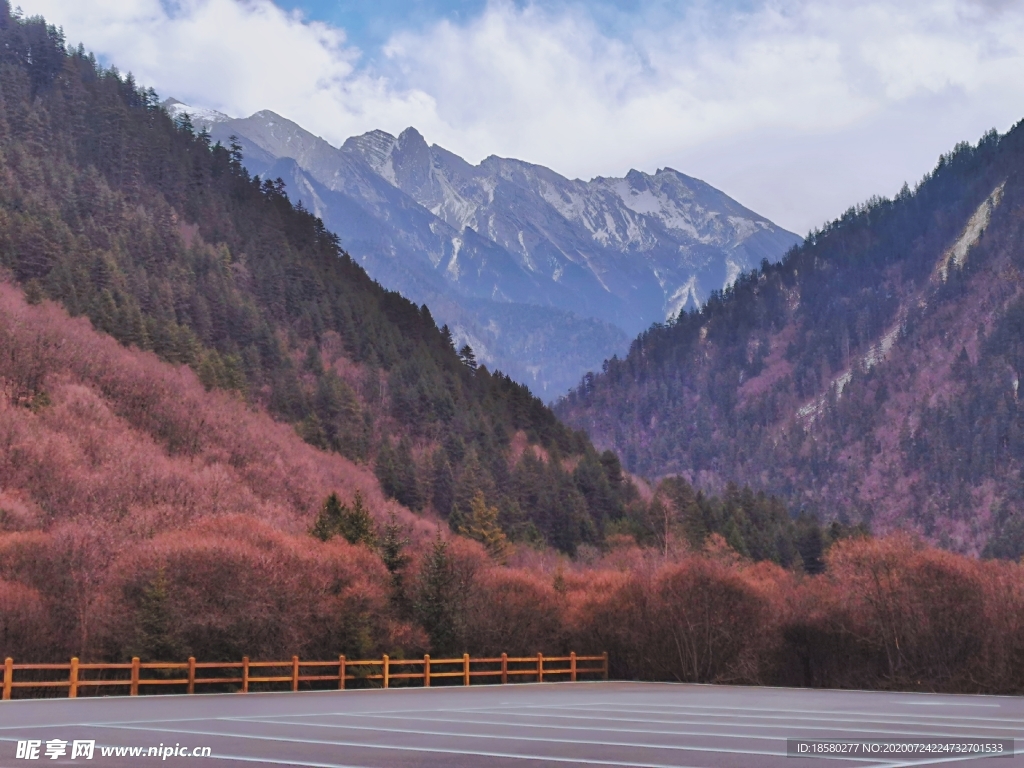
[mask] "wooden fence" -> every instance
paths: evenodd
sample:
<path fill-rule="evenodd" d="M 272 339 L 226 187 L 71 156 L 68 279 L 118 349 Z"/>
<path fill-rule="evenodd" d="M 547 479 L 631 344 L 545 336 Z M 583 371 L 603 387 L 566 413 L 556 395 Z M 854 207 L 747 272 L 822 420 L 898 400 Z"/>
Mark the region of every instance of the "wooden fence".
<path fill-rule="evenodd" d="M 251 661 L 245 656 L 241 662 L 197 662 L 193 657 L 183 663 L 142 662 L 136 657 L 129 663 L 80 663 L 79 658 L 72 658 L 68 664 L 15 664 L 12 658 L 5 659 L 2 699 L 10 700 L 14 689 L 40 689 L 67 688 L 69 698 L 77 698 L 80 689 L 126 686 L 130 695 L 138 695 L 141 686 L 180 686 L 195 694 L 196 686 L 238 686 L 239 692 L 249 692 L 251 684 L 290 684 L 291 691 L 298 691 L 301 683 L 336 684 L 339 690 L 345 690 L 347 681 L 376 681 L 384 688 L 390 688 L 392 681 L 422 681 L 423 687 L 430 687 L 432 680 L 461 678 L 462 685 L 468 686 L 475 680 L 486 683 L 497 677 L 503 685 L 515 679 L 578 681 L 579 676 L 595 676 L 608 680 L 608 655 L 546 657 L 540 653 L 530 657 L 510 657 L 506 654 L 492 658 L 475 658 L 433 659 L 427 654 L 421 659 L 393 659 L 386 655 L 378 660 L 347 660 L 343 654 L 335 661 L 302 661 L 296 656 L 289 661 Z M 45 676 L 66 671 L 66 679 L 38 680 L 15 680 L 15 672 L 41 672 Z M 142 677 L 143 673 L 151 671 L 164 675 L 180 673 L 178 677 Z M 205 669 L 220 673 L 207 677 L 196 675 Z M 224 671 L 240 671 L 224 677 Z M 288 674 L 267 674 L 286 670 Z M 315 673 L 303 674 L 304 669 Z"/>

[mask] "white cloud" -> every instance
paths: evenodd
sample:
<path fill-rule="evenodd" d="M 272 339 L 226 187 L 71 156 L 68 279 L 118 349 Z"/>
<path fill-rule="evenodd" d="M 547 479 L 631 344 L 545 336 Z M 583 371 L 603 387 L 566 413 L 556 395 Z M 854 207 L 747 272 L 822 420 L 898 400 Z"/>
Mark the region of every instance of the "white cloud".
<path fill-rule="evenodd" d="M 346 41 L 343 31 L 281 11 L 267 0 L 183 0 L 168 8 L 156 0 L 22 0 L 25 7 L 64 25 L 70 40 L 81 40 L 165 95 L 239 115 L 269 107 L 337 144 L 353 134 L 379 127 L 395 132 L 413 123 L 431 140 L 476 161 L 491 153 L 519 157 L 574 176 L 622 174 L 632 166 L 648 170 L 667 165 L 706 179 L 756 210 L 801 233 L 873 193 L 893 193 L 904 180 L 917 180 L 942 151 L 993 126 L 1004 130 L 1024 113 L 1024 14 L 1022 3 L 975 0 L 898 1 L 768 0 L 744 12 L 698 1 L 675 14 L 636 18 L 629 33 L 611 37 L 594 23 L 584 4 L 553 10 L 494 1 L 481 15 L 460 24 L 442 20 L 425 29 L 396 31 L 372 68 Z"/>
<path fill-rule="evenodd" d="M 419 92 L 396 90 L 383 78 L 357 68 L 361 52 L 346 44 L 345 31 L 284 11 L 267 0 L 182 0 L 169 4 L 154 0 L 23 0 L 25 12 L 40 13 L 63 27 L 70 43 L 80 41 L 124 72 L 131 71 L 140 83 L 154 86 L 160 94 L 239 116 L 270 108 L 336 141 L 383 121 L 389 125 L 406 125 L 432 108 L 430 97 Z"/>

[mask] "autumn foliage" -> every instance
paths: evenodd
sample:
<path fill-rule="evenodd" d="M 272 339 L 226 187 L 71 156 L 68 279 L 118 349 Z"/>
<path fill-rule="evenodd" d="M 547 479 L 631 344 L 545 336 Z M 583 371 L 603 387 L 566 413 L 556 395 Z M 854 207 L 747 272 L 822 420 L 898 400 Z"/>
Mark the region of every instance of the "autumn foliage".
<path fill-rule="evenodd" d="M 125 348 L 47 302 L 30 307 L 16 288 L 0 284 L 0 352 L 3 356 L 0 430 L 0 653 L 25 661 L 91 659 L 273 658 L 437 654 L 609 653 L 614 677 L 651 680 L 1011 693 L 1024 692 L 1024 564 L 979 560 L 931 548 L 908 536 L 843 538 L 830 545 L 821 575 L 741 557 L 716 533 L 697 550 L 682 537 L 671 546 L 639 547 L 626 535 L 572 560 L 549 549 L 520 546 L 502 556 L 386 499 L 369 469 L 307 445 L 295 432 L 227 393 L 206 390 L 191 370 L 161 362 L 153 354 Z M 376 535 L 351 537 L 315 527 L 333 492 L 342 510 L 364 509 Z"/>

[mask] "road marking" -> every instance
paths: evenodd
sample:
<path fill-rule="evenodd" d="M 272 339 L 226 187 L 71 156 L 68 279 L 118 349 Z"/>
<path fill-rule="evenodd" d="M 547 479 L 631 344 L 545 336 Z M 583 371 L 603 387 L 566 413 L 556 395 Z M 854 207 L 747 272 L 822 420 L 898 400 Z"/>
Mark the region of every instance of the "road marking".
<path fill-rule="evenodd" d="M 567 745 L 615 747 L 638 749 L 667 750 L 719 754 L 729 754 L 778 757 L 788 757 L 785 751 L 721 749 L 706 747 L 578 740 L 571 740 L 516 736 L 498 736 L 482 734 L 467 734 L 360 726 L 339 726 L 323 725 L 319 727 L 330 727 L 398 734 L 519 741 Z M 469 754 L 487 756 L 505 756 L 505 753 L 489 753 L 451 749 L 388 745 L 360 742 L 334 741 L 265 736 L 239 733 L 184 730 L 176 730 L 175 734 L 182 733 L 192 735 L 337 746 L 450 754 Z M 562 761 L 613 765 L 632 765 L 624 762 L 562 758 Z M 875 763 L 877 758 L 836 757 L 832 759 L 864 763 Z M 157 729 L 141 728 L 133 726 L 101 726 L 106 728 L 152 732 Z M 306 726 L 316 727 L 318 724 L 294 723 L 283 721 L 260 721 L 266 724 Z M 546 756 L 535 756 L 530 759 L 555 760 L 559 758 Z"/>
<path fill-rule="evenodd" d="M 851 719 L 838 722 L 888 722 L 892 719 L 877 713 L 846 710 L 805 710 L 777 708 L 736 707 L 675 704 L 667 704 L 661 706 L 686 710 L 678 714 L 725 718 L 796 719 L 819 721 L 823 719 L 820 715 L 851 715 L 868 719 L 864 720 Z M 529 710 L 542 710 L 557 709 L 565 711 L 578 710 L 585 712 L 600 711 L 600 707 L 612 707 L 608 711 L 618 714 L 627 711 L 637 714 L 649 714 L 672 715 L 672 712 L 648 709 L 635 709 L 647 705 L 624 702 L 584 702 L 543 705 L 520 705 L 456 708 L 438 708 L 431 711 L 450 713 L 481 713 L 503 714 L 511 710 L 523 711 L 522 716 L 538 716 L 529 714 Z M 1021 724 L 1021 718 L 969 717 L 905 713 L 892 713 L 892 717 L 924 719 L 921 725 L 939 727 L 947 725 L 939 720 L 961 721 L 966 720 L 981 722 Z M 387 715 L 424 712 L 421 708 L 379 710 L 375 712 L 340 711 L 287 715 L 291 717 L 358 716 L 369 714 Z M 738 714 L 744 712 L 794 713 L 819 716 L 804 718 L 785 718 L 776 715 Z M 252 715 L 253 718 L 273 717 L 277 715 Z M 997 729 L 1010 730 L 1001 726 L 990 726 Z M 723 714 L 706 710 L 724 710 Z M 917 725 L 908 720 L 907 725 Z M 1002 706 L 998 705 L 973 705 L 978 706 Z"/>
<path fill-rule="evenodd" d="M 214 759 L 277 765 L 299 766 L 303 768 L 373 768 L 370 766 L 359 766 L 348 764 L 341 764 L 301 761 L 292 759 L 288 760 L 279 760 L 268 758 L 239 756 L 235 755 L 228 755 L 212 754 L 205 759 L 215 758 Z"/>
<path fill-rule="evenodd" d="M 739 707 L 718 705 L 666 703 L 660 706 L 677 709 L 709 709 L 736 712 L 779 712 L 801 714 L 866 715 L 870 716 L 877 715 L 878 711 L 866 712 L 855 710 L 846 710 L 794 709 L 779 707 L 759 707 L 743 706 Z M 649 704 L 624 702 L 611 702 L 615 706 L 632 708 L 650 706 Z M 934 717 L 946 719 L 963 719 L 953 715 L 929 714 L 923 715 L 910 715 L 921 717 Z M 585 707 L 604 706 L 604 702 L 585 702 L 579 706 Z M 969 719 L 988 720 L 1000 720 L 1004 718 L 973 717 Z M 956 701 L 948 706 L 957 706 Z M 1000 708 L 1004 705 L 993 705 Z"/>
<path fill-rule="evenodd" d="M 898 700 L 893 703 L 911 706 L 949 706 L 985 708 L 999 708 L 1003 705 L 997 704 L 965 703 L 963 702 L 940 702 L 909 700 Z"/>
<path fill-rule="evenodd" d="M 671 708 L 689 710 L 678 714 L 685 715 L 694 714 L 721 717 L 744 717 L 770 719 L 783 719 L 777 715 L 744 715 L 738 713 L 747 712 L 759 712 L 801 714 L 819 716 L 814 718 L 792 718 L 796 719 L 822 719 L 822 715 L 848 715 L 871 718 L 867 722 L 878 721 L 887 715 L 876 712 L 866 712 L 842 710 L 803 710 L 776 708 L 739 708 L 715 706 L 689 705 L 664 705 Z M 958 722 L 969 720 L 979 722 L 1021 723 L 1021 718 L 1004 718 L 957 716 L 953 715 L 898 713 L 892 712 L 888 716 L 903 718 L 907 717 L 928 720 L 935 725 L 943 725 L 938 721 L 946 720 Z M 637 714 L 652 714 L 669 715 L 674 713 L 658 709 L 637 709 L 649 705 L 622 703 L 614 704 L 617 709 L 608 711 L 622 712 L 626 711 Z M 578 709 L 585 712 L 600 711 L 599 707 L 604 706 L 586 703 L 574 706 L 561 706 L 563 710 Z M 706 711 L 713 709 L 737 714 L 721 714 Z M 474 711 L 494 710 L 493 706 Z"/>
<path fill-rule="evenodd" d="M 602 710 L 575 715 L 546 713 L 540 714 L 493 712 L 486 709 L 476 710 L 482 714 L 508 715 L 523 718 L 552 718 L 586 720 L 598 719 L 619 722 L 652 723 L 670 725 L 735 725 L 744 727 L 843 731 L 844 730 L 868 733 L 884 733 L 903 734 L 903 731 L 885 731 L 874 728 L 860 729 L 794 724 L 792 720 L 798 720 L 829 724 L 845 722 L 859 724 L 880 723 L 884 725 L 889 721 L 879 719 L 873 720 L 847 720 L 831 718 L 794 718 L 759 716 L 738 716 L 742 719 L 768 719 L 785 721 L 783 725 L 734 722 L 734 716 L 709 714 L 708 717 L 730 718 L 727 722 L 721 723 L 710 721 L 705 722 L 681 719 L 663 720 L 647 718 L 628 718 L 609 710 L 610 715 L 595 718 L 593 714 Z M 1024 738 L 1020 721 L 1016 726 L 976 725 L 964 725 L 962 729 L 981 730 L 1002 730 L 1020 734 Z M 928 729 L 949 728 L 953 723 L 921 723 L 896 721 L 898 725 Z M 947 735 L 948 729 L 945 733 L 929 734 L 918 731 L 909 732 L 909 735 Z M 350 717 L 361 717 L 356 713 L 351 713 Z M 992 738 L 1007 738 L 1004 736 L 992 736 Z M 635 710 L 632 714 L 643 714 Z"/>
<path fill-rule="evenodd" d="M 194 735 L 325 746 L 335 746 L 409 752 L 474 756 L 591 765 L 619 766 L 623 768 L 709 768 L 706 766 L 682 766 L 678 764 L 640 763 L 589 758 L 575 758 L 487 751 L 373 744 L 357 742 L 317 740 L 250 735 L 244 734 L 189 730 L 177 732 Z M 99 726 L 107 728 L 151 732 L 155 729 L 138 728 L 131 726 Z M 785 752 L 750 752 L 749 754 L 768 756 L 787 757 Z M 868 762 L 863 759 L 845 758 L 859 762 Z"/>
<path fill-rule="evenodd" d="M 960 762 L 982 759 L 995 756 L 991 755 L 962 755 L 962 756 L 939 758 L 925 758 L 924 760 L 916 761 L 910 760 L 902 762 L 888 763 L 874 767 L 875 768 L 909 768 L 913 766 L 931 765 L 954 762 Z"/>
<path fill-rule="evenodd" d="M 424 717 L 402 717 L 403 722 L 418 720 L 427 722 L 452 723 L 467 725 L 491 725 L 516 728 L 548 729 L 564 731 L 571 730 L 592 731 L 674 736 L 691 736 L 721 738 L 752 739 L 766 741 L 779 742 L 780 736 L 764 736 L 749 734 L 739 734 L 637 729 L 615 729 L 579 726 L 551 725 L 508 723 L 499 721 L 455 720 Z M 300 727 L 318 727 L 363 730 L 380 730 L 399 733 L 416 733 L 402 729 L 392 729 L 372 728 L 359 725 L 347 725 L 324 723 L 294 723 L 272 720 L 251 720 L 244 718 L 221 718 L 219 719 L 259 724 L 296 725 Z M 457 734 L 472 737 L 489 737 L 485 734 Z M 428 731 L 426 733 L 441 735 L 456 735 L 442 732 Z M 495 736 L 492 738 L 512 738 L 503 736 Z"/>
<path fill-rule="evenodd" d="M 430 716 L 405 716 L 401 719 L 445 723 L 457 723 L 467 725 L 494 725 L 498 726 L 574 730 L 591 730 L 621 733 L 645 733 L 663 735 L 686 735 L 746 738 L 776 739 L 781 737 L 771 736 L 737 735 L 720 733 L 635 729 L 540 724 L 439 718 Z M 811 726 L 801 725 L 796 727 L 772 724 L 724 723 L 692 721 L 667 721 L 614 718 L 607 718 L 618 722 L 693 725 L 708 725 L 716 727 L 736 727 L 800 731 L 813 730 L 908 736 L 946 736 L 946 733 L 927 733 L 920 731 L 901 731 L 874 729 L 840 729 L 824 726 Z M 223 720 L 258 723 L 276 721 L 263 718 L 226 717 L 217 719 Z M 558 715 L 550 714 L 542 715 L 512 715 L 516 717 L 536 717 L 570 719 L 586 719 L 581 716 Z M 963 738 L 981 738 L 1002 739 L 1010 737 L 1002 735 L 978 734 Z M 322 727 L 361 727 L 328 724 L 308 723 Z M 378 715 L 351 715 L 355 717 L 374 718 Z M 1019 737 L 1024 739 L 1024 730 Z M 996 727 L 1001 730 L 1014 730 Z M 301 726 L 305 723 L 294 723 Z"/>

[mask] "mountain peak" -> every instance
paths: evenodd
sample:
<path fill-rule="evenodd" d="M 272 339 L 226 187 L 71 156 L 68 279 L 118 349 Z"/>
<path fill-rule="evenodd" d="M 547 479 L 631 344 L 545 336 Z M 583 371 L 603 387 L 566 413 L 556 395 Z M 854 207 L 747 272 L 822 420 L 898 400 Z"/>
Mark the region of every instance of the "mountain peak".
<path fill-rule="evenodd" d="M 385 175 L 384 168 L 387 163 L 396 142 L 396 137 L 382 130 L 376 129 L 360 135 L 351 137 L 344 142 L 341 148 L 359 155 L 377 174 Z"/>
<path fill-rule="evenodd" d="M 232 117 L 224 113 L 209 108 L 192 106 L 174 98 L 167 98 L 160 104 L 174 120 L 186 114 L 188 115 L 194 127 L 200 131 L 204 128 L 209 129 L 213 124 L 230 121 Z"/>
<path fill-rule="evenodd" d="M 415 127 L 410 126 L 402 131 L 398 138 L 398 144 L 403 146 L 410 144 L 427 146 L 426 142 L 424 138 Z"/>
<path fill-rule="evenodd" d="M 409 127 L 400 134 L 391 152 L 390 162 L 394 178 L 392 183 L 418 199 L 417 191 L 430 185 L 432 161 L 429 148 L 424 138 L 415 128 Z"/>

